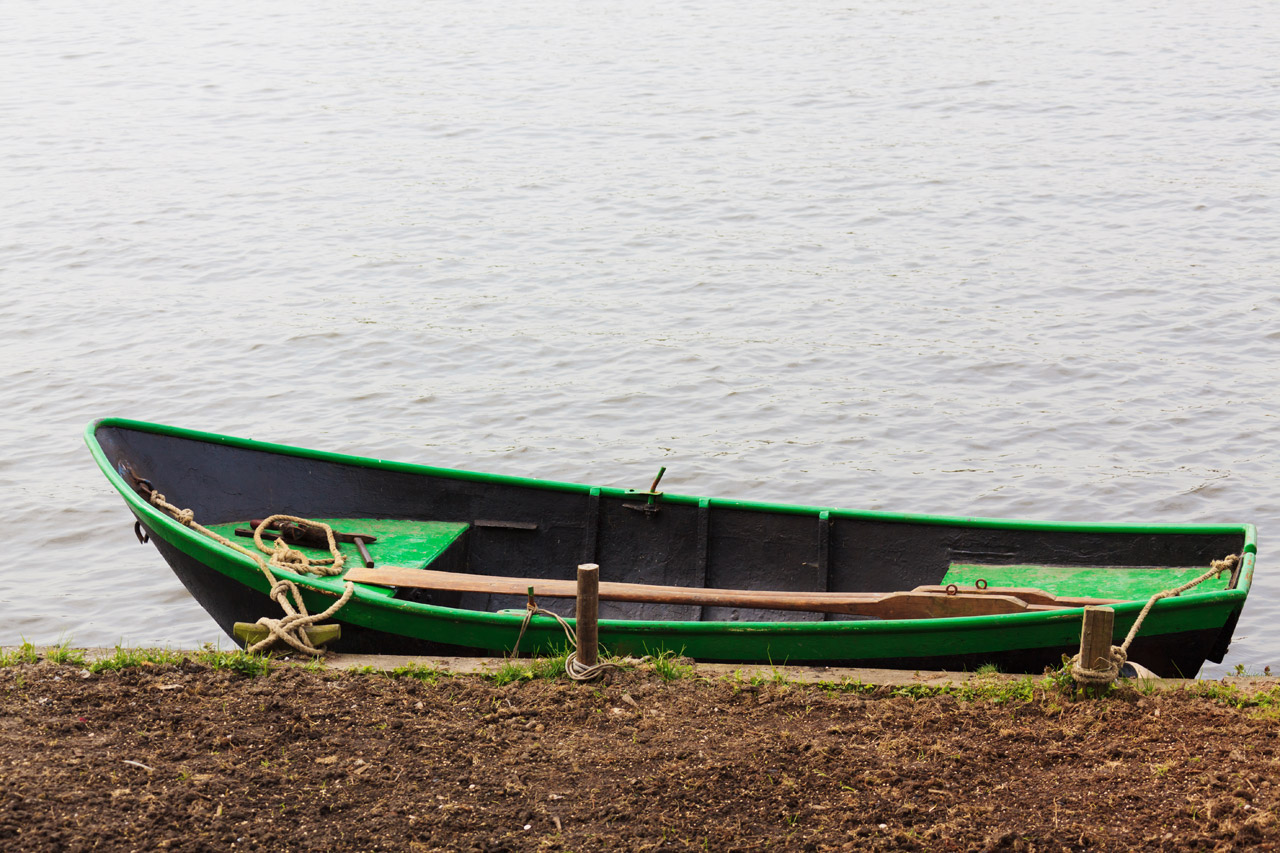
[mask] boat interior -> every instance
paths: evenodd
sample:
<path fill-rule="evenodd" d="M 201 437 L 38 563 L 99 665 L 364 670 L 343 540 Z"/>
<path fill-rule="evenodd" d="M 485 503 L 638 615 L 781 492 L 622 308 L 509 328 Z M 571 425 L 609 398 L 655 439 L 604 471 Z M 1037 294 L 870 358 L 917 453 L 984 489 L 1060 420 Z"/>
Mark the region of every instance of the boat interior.
<path fill-rule="evenodd" d="M 599 564 L 601 581 L 669 587 L 804 593 L 893 593 L 928 588 L 956 593 L 1024 587 L 1054 595 L 1132 601 L 1198 576 L 1215 560 L 1242 551 L 1244 532 L 979 521 L 763 504 L 663 494 L 655 488 L 630 490 L 553 483 L 360 459 L 195 434 L 106 425 L 94 434 L 111 464 L 126 478 L 147 480 L 172 503 L 191 509 L 202 524 L 251 544 L 252 523 L 280 513 L 325 522 L 345 535 L 340 547 L 353 578 L 405 600 L 476 610 L 524 609 L 528 595 L 487 584 L 457 582 L 452 589 L 378 578 L 377 571 L 390 568 L 522 581 L 573 580 L 579 563 Z M 601 596 L 601 619 L 783 621 L 875 618 L 864 613 L 755 606 L 753 601 L 618 600 Z M 1239 582 L 1238 571 L 1204 585 L 1203 590 L 1231 588 Z M 538 604 L 568 614 L 573 602 L 553 597 Z"/>

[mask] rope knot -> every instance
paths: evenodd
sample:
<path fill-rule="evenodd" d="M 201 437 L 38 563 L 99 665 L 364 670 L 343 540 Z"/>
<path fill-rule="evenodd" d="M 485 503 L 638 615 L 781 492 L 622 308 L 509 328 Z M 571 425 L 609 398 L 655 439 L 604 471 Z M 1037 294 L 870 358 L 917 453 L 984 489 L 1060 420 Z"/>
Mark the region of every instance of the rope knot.
<path fill-rule="evenodd" d="M 1232 554 L 1223 559 L 1211 561 L 1211 569 L 1216 570 L 1214 577 L 1218 577 L 1225 571 L 1233 570 L 1239 564 L 1239 555 Z"/>
<path fill-rule="evenodd" d="M 299 570 L 303 573 L 306 572 L 311 562 L 305 554 L 286 545 L 282 539 L 276 539 L 273 548 L 270 560 L 270 564 L 277 567 Z"/>
<path fill-rule="evenodd" d="M 1127 655 L 1125 649 L 1120 646 L 1112 645 L 1104 667 L 1092 668 L 1082 665 L 1079 652 L 1070 660 L 1072 677 L 1077 684 L 1086 685 L 1107 685 L 1115 681 L 1127 661 Z"/>
<path fill-rule="evenodd" d="M 276 579 L 272 585 L 269 592 L 269 597 L 275 602 L 280 603 L 281 596 L 286 596 L 290 593 L 296 591 L 297 587 L 293 582 L 288 580 Z"/>

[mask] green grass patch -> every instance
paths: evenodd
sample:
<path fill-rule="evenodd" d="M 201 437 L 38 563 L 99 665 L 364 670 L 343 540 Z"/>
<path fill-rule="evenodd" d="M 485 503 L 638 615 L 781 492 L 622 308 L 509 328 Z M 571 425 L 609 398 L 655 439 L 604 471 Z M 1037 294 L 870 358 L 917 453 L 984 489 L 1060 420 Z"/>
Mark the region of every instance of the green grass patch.
<path fill-rule="evenodd" d="M 118 671 L 134 668 L 167 665 L 177 665 L 187 659 L 187 654 L 165 649 L 133 649 L 116 646 L 113 655 L 89 663 L 86 667 L 92 674 L 108 671 Z"/>
<path fill-rule="evenodd" d="M 214 669 L 230 671 L 246 677 L 256 677 L 267 674 L 279 664 L 268 655 L 254 654 L 241 650 L 227 651 L 204 651 L 197 654 L 194 659 L 209 666 Z"/>
<path fill-rule="evenodd" d="M 1051 683 L 1042 678 L 1038 679 L 1028 676 L 1017 680 L 983 681 L 979 677 L 964 683 L 956 689 L 955 694 L 960 700 L 985 700 L 997 705 L 1032 702 L 1037 698 L 1044 698 L 1051 693 L 1057 694 L 1057 688 Z"/>
<path fill-rule="evenodd" d="M 305 671 L 318 673 L 326 671 L 326 668 L 323 656 L 313 656 L 304 663 L 297 665 Z"/>
<path fill-rule="evenodd" d="M 163 649 L 133 649 L 117 646 L 113 655 L 85 664 L 81 654 L 78 664 L 70 655 L 65 662 L 83 666 L 91 672 L 95 673 L 161 666 L 175 666 L 191 661 L 213 669 L 233 672 L 248 677 L 256 677 L 270 672 L 278 663 L 268 655 L 251 654 L 242 650 L 223 651 L 208 648 L 192 653 Z"/>
<path fill-rule="evenodd" d="M 24 640 L 19 647 L 11 651 L 0 653 L 0 667 L 5 667 L 26 664 L 33 664 L 39 662 L 39 656 L 33 644 Z"/>
<path fill-rule="evenodd" d="M 64 640 L 58 645 L 47 650 L 45 654 L 46 661 L 60 665 L 67 665 L 84 667 L 86 662 L 83 650 L 74 649 L 69 646 L 69 640 Z"/>
<path fill-rule="evenodd" d="M 441 679 L 449 676 L 448 672 L 429 665 L 411 663 L 393 669 L 389 674 L 392 678 L 407 678 L 417 680 L 433 686 Z"/>
<path fill-rule="evenodd" d="M 529 680 L 533 678 L 529 667 L 513 659 L 507 659 L 498 670 L 488 677 L 497 686 L 503 686 L 525 680 Z"/>
<path fill-rule="evenodd" d="M 943 685 L 907 684 L 890 686 L 869 684 L 856 680 L 843 680 L 839 682 L 818 682 L 816 686 L 831 695 L 843 693 L 871 696 L 891 696 L 920 700 L 949 695 L 959 701 L 983 701 L 999 705 L 1012 703 L 1023 704 L 1039 700 L 1078 698 L 1069 670 L 1063 678 L 1062 672 L 1056 671 L 1040 676 L 1026 676 L 1016 679 L 1009 679 L 1000 675 L 996 669 L 984 667 L 976 672 L 972 678 L 962 683 Z"/>
<path fill-rule="evenodd" d="M 1056 708 L 1071 702 L 1117 698 L 1123 701 L 1172 689 L 1159 681 L 1123 680 L 1107 687 L 1082 689 L 1076 686 L 1067 665 L 1039 676 L 1008 677 L 989 667 L 980 668 L 967 682 L 944 685 L 910 684 L 910 673 L 902 672 L 902 684 L 874 685 L 851 679 L 810 683 L 790 678 L 777 666 L 747 674 L 741 669 L 719 678 L 739 690 L 748 684 L 758 688 L 770 685 L 787 689 L 814 689 L 830 695 L 851 694 L 881 698 L 894 697 L 921 700 L 944 696 L 967 702 L 985 702 L 1016 707 L 1033 702 L 1048 702 Z M 88 660 L 86 651 L 71 648 L 68 640 L 42 650 L 24 639 L 19 646 L 0 653 L 0 668 L 45 662 L 98 673 L 191 663 L 252 678 L 268 674 L 279 667 L 290 666 L 336 678 L 375 674 L 381 677 L 410 678 L 433 686 L 456 675 L 434 665 L 411 663 L 389 671 L 368 667 L 345 671 L 328 669 L 323 659 L 279 659 L 267 654 L 250 654 L 242 650 L 222 651 L 210 645 L 197 652 L 163 649 L 132 649 L 117 645 L 113 653 L 98 660 Z M 1280 720 L 1280 685 L 1259 689 L 1227 680 L 1193 682 L 1178 689 L 1190 696 L 1202 698 L 1232 709 L 1249 711 L 1254 716 Z M 553 655 L 506 660 L 482 677 L 495 686 L 563 678 L 568 646 Z M 647 659 L 653 673 L 664 682 L 699 679 L 695 666 L 677 652 L 665 649 Z"/>
<path fill-rule="evenodd" d="M 1220 681 L 1197 682 L 1187 690 L 1191 693 L 1235 709 L 1255 708 L 1270 712 L 1280 710 L 1280 685 L 1265 690 L 1253 691 L 1242 690 L 1236 685 Z"/>
<path fill-rule="evenodd" d="M 692 677 L 696 674 L 694 667 L 684 662 L 683 656 L 673 651 L 665 650 L 652 656 L 651 664 L 655 672 L 666 681 L 672 681 Z"/>
<path fill-rule="evenodd" d="M 556 679 L 566 672 L 566 663 L 569 653 L 567 649 L 561 653 L 551 656 L 534 658 L 529 661 L 529 678 L 534 679 Z"/>

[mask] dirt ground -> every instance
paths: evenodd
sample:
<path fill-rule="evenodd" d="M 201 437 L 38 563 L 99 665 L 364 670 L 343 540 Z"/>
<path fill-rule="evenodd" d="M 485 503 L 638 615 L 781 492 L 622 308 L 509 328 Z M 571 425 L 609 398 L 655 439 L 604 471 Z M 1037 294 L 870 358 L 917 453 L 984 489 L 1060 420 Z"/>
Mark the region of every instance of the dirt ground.
<path fill-rule="evenodd" d="M 1272 849 L 1280 842 L 1277 716 L 1272 707 L 1238 709 L 1181 690 L 1144 696 L 1129 689 L 1102 701 L 1078 701 L 1043 691 L 1030 701 L 895 696 L 889 687 L 869 695 L 814 686 L 703 679 L 664 680 L 652 671 L 614 673 L 591 686 L 540 678 L 501 686 L 477 676 L 425 680 L 285 667 L 255 678 L 188 662 L 90 674 L 76 666 L 41 663 L 0 668 L 0 849 L 20 851 L 155 850 L 392 851 L 969 850 L 1169 850 Z"/>

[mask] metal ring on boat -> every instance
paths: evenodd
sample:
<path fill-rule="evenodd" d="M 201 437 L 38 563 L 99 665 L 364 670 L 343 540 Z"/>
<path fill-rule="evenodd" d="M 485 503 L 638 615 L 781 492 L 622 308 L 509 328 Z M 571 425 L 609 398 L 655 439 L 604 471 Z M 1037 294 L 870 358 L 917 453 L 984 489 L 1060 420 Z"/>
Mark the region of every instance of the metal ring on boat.
<path fill-rule="evenodd" d="M 975 585 L 979 590 L 984 590 L 988 587 L 988 583 L 985 579 L 981 579 L 981 578 L 975 581 Z"/>
<path fill-rule="evenodd" d="M 958 594 L 958 587 L 955 583 L 947 584 L 945 591 L 948 596 L 952 596 Z"/>

